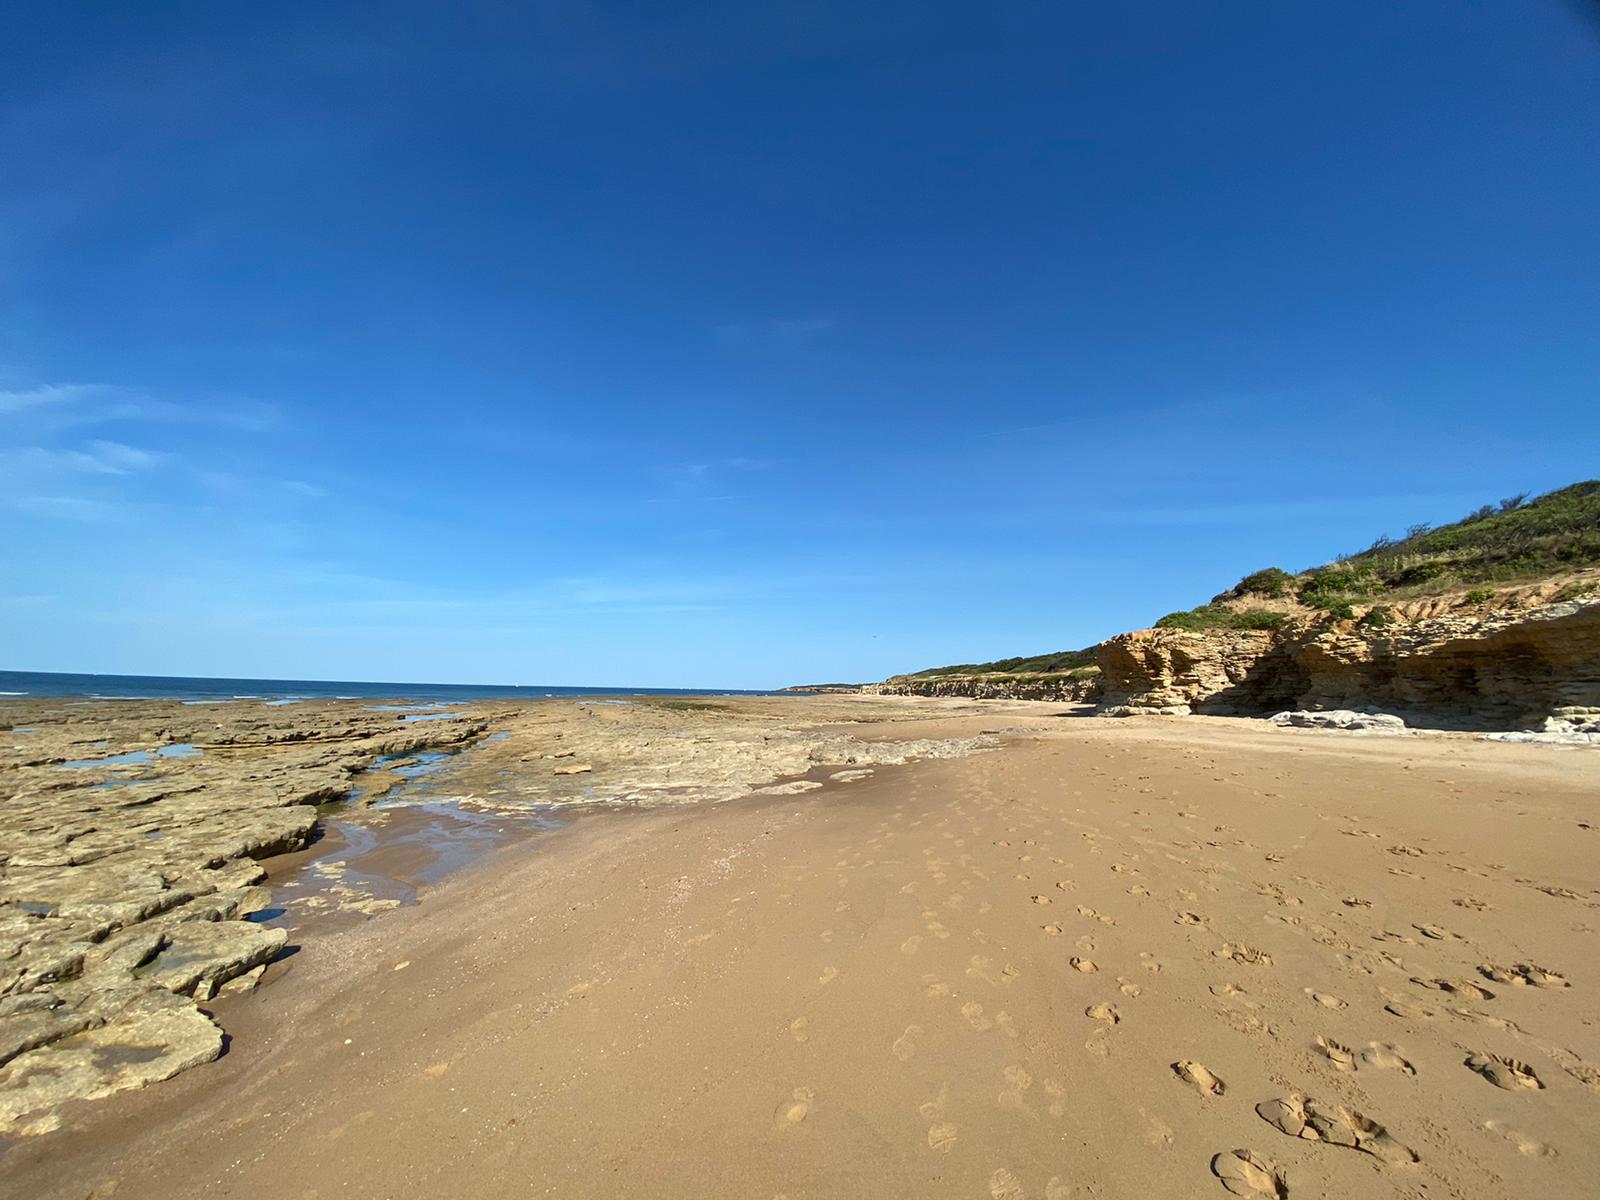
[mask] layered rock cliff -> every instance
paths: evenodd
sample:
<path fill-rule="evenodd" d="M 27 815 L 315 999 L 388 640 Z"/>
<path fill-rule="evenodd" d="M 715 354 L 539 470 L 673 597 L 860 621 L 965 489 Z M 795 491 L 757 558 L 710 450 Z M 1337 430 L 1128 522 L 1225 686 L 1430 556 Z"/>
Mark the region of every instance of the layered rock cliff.
<path fill-rule="evenodd" d="M 1453 613 L 1373 626 L 1353 620 L 1293 620 L 1272 631 L 1190 631 L 1163 628 L 1137 631 L 1109 639 L 1098 651 L 1103 687 L 1100 710 L 1111 715 L 1158 712 L 1257 715 L 1289 709 L 1338 709 L 1372 706 L 1404 715 L 1409 723 L 1464 728 L 1583 730 L 1600 727 L 1600 598 L 1592 597 L 1481 613 Z"/>
<path fill-rule="evenodd" d="M 863 685 L 856 690 L 866 694 L 994 699 L 1037 700 L 1055 702 L 1082 702 L 1098 696 L 1099 682 L 1097 677 L 1078 678 L 1063 676 L 1033 678 L 1003 675 L 979 676 L 894 677 L 881 683 Z"/>

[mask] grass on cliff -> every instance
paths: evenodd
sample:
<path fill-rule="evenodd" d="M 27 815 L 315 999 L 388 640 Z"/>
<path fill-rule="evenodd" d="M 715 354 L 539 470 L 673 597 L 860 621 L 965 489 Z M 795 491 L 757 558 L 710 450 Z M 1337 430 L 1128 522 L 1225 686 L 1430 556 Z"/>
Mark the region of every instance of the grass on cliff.
<path fill-rule="evenodd" d="M 1094 667 L 1096 646 L 1083 649 L 1057 652 L 1027 657 L 1015 657 L 986 663 L 962 664 L 932 668 L 914 673 L 905 677 L 914 679 L 991 674 L 1067 675 L 1073 678 L 1081 677 L 1076 673 Z"/>
<path fill-rule="evenodd" d="M 1272 630 L 1278 628 L 1287 618 L 1287 613 L 1257 609 L 1233 609 L 1219 604 L 1209 604 L 1192 610 L 1167 614 L 1155 623 L 1155 628 L 1174 628 L 1194 631 L 1223 629 L 1230 630 Z"/>
<path fill-rule="evenodd" d="M 1274 567 L 1252 573 L 1207 605 L 1162 617 L 1155 626 L 1193 630 L 1274 628 L 1287 618 L 1280 612 L 1244 607 L 1251 600 L 1292 600 L 1333 617 L 1349 619 L 1357 606 L 1450 592 L 1477 584 L 1528 581 L 1600 564 L 1600 481 L 1587 481 L 1532 499 L 1517 495 L 1481 508 L 1454 523 L 1435 528 L 1423 524 L 1411 527 L 1403 538 L 1379 537 L 1368 549 L 1298 574 Z M 1493 595 L 1493 588 L 1473 588 L 1466 593 L 1469 603 L 1482 603 Z"/>
<path fill-rule="evenodd" d="M 1600 482 L 1591 479 L 1532 499 L 1517 495 L 1480 508 L 1456 522 L 1436 528 L 1413 525 L 1402 538 L 1379 537 L 1369 548 L 1297 574 L 1274 566 L 1254 572 L 1204 606 L 1163 616 L 1155 627 L 1195 630 L 1276 630 L 1300 604 L 1335 619 L 1354 619 L 1358 607 L 1366 610 L 1360 621 L 1368 628 L 1392 623 L 1391 602 L 1462 590 L 1466 604 L 1484 604 L 1494 597 L 1494 588 L 1472 585 L 1521 583 L 1600 565 Z M 1077 679 L 1093 673 L 1096 646 L 1079 650 L 933 668 L 897 678 L 924 679 L 952 676 L 1001 675 L 1065 676 Z M 1583 582 L 1568 589 L 1560 598 L 1600 594 L 1600 586 Z"/>

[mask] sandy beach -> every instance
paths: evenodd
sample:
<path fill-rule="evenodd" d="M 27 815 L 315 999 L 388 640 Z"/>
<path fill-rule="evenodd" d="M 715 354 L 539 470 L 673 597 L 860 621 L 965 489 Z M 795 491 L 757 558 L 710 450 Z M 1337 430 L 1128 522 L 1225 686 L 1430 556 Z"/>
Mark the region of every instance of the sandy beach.
<path fill-rule="evenodd" d="M 1600 791 L 1593 752 L 1442 737 L 1371 737 L 1216 718 L 1095 720 L 1054 705 L 832 698 L 732 705 L 760 714 L 773 704 L 804 705 L 855 741 L 985 742 L 963 755 L 804 776 L 820 788 L 727 801 L 570 811 L 561 825 L 507 831 L 470 866 L 420 887 L 421 903 L 306 917 L 255 990 L 204 1004 L 229 1035 L 224 1056 L 152 1087 L 66 1108 L 59 1131 L 7 1142 L 0 1168 L 5 1194 L 49 1198 L 229 1195 L 297 1198 L 434 1196 L 1065 1197 L 1586 1195 L 1600 1165 L 1600 1014 L 1593 842 Z M 309 883 L 315 847 L 268 862 L 275 900 Z M 394 850 L 383 872 L 401 878 L 423 860 Z M 516 734 L 457 757 L 512 753 Z"/>

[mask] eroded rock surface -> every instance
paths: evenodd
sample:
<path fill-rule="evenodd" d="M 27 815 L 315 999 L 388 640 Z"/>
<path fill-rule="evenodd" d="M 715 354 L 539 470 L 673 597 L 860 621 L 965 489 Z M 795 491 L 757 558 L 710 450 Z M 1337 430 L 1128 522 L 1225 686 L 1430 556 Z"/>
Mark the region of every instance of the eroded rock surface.
<path fill-rule="evenodd" d="M 399 713 L 370 712 L 357 705 L 189 707 L 176 702 L 16 702 L 6 704 L 0 742 L 0 1085 L 0 1132 L 42 1132 L 55 1126 L 59 1104 L 146 1085 L 218 1056 L 223 1033 L 200 1007 L 224 985 L 261 967 L 283 950 L 288 934 L 247 921 L 270 900 L 259 859 L 307 845 L 317 825 L 316 803 L 346 796 L 355 774 L 385 755 L 468 742 L 488 728 L 485 720 L 460 718 L 411 724 Z"/>
<path fill-rule="evenodd" d="M 0 1133 L 42 1133 L 58 1126 L 60 1105 L 155 1083 L 221 1054 L 223 1031 L 200 1006 L 222 992 L 252 987 L 287 943 L 287 932 L 248 920 L 272 904 L 260 860 L 307 846 L 317 832 L 320 804 L 343 800 L 340 821 L 366 821 L 380 837 L 386 820 L 412 805 L 445 803 L 466 811 L 537 814 L 567 805 L 694 803 L 818 789 L 811 773 L 867 777 L 873 766 L 964 755 L 994 744 L 988 737 L 894 737 L 893 721 L 930 716 L 926 706 L 875 699 L 723 703 L 715 700 L 548 701 L 465 705 L 457 712 L 389 710 L 363 701 L 187 705 L 174 701 L 8 701 L 0 704 Z M 281 901 L 300 916 L 332 910 L 370 916 L 398 905 L 345 880 L 342 861 L 318 861 Z M 428 788 L 411 787 L 419 770 L 428 770 Z"/>
<path fill-rule="evenodd" d="M 1098 653 L 1103 682 L 1102 710 L 1112 716 L 1154 712 L 1259 715 L 1289 710 L 1318 711 L 1376 708 L 1402 715 L 1407 724 L 1586 735 L 1600 731 L 1600 602 L 1590 598 L 1477 613 L 1453 613 L 1369 626 L 1356 621 L 1291 621 L 1274 631 L 1196 632 L 1153 628 L 1121 635 L 1104 643 Z M 1548 740 L 1589 741 L 1559 735 Z"/>

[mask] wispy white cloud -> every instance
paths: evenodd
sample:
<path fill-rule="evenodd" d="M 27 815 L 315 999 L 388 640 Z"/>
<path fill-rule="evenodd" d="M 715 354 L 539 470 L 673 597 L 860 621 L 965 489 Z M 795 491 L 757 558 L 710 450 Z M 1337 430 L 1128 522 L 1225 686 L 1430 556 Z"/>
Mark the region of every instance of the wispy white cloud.
<path fill-rule="evenodd" d="M 128 511 L 125 507 L 82 496 L 58 495 L 22 495 L 0 498 L 0 504 L 13 510 L 38 516 L 89 522 L 109 522 L 123 519 Z"/>
<path fill-rule="evenodd" d="M 254 474 L 243 474 L 207 469 L 196 469 L 192 477 L 210 491 L 230 498 L 261 499 L 276 502 L 286 497 L 305 500 L 326 498 L 330 493 L 327 488 L 306 480 L 290 478 L 280 478 Z"/>
<path fill-rule="evenodd" d="M 80 449 L 53 449 L 35 446 L 0 453 L 0 479 L 21 476 L 58 476 L 65 473 L 78 473 L 96 475 L 122 475 L 148 469 L 163 460 L 163 455 L 116 441 L 96 439 Z"/>
<path fill-rule="evenodd" d="M 99 385 L 74 384 L 44 385 L 22 390 L 0 390 L 0 414 L 8 414 L 41 408 L 63 406 L 104 391 Z"/>
<path fill-rule="evenodd" d="M 260 432 L 279 425 L 283 416 L 278 405 L 248 397 L 225 395 L 176 401 L 133 387 L 102 384 L 44 384 L 24 389 L 0 390 L 0 417 L 24 414 L 61 426 L 119 421 L 226 427 L 249 432 Z"/>

